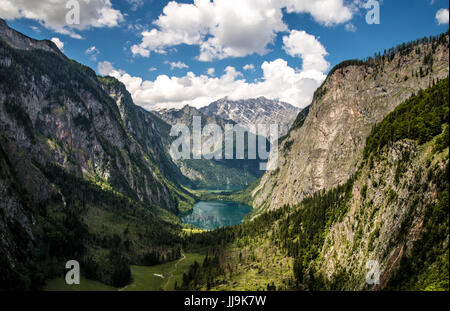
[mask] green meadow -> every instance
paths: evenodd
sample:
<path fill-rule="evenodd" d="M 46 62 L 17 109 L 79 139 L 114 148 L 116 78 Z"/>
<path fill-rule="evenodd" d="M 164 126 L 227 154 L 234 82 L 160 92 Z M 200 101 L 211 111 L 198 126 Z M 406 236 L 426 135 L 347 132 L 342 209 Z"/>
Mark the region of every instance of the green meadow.
<path fill-rule="evenodd" d="M 152 266 L 130 266 L 132 277 L 132 282 L 123 288 L 115 288 L 96 281 L 90 280 L 83 277 L 80 278 L 80 285 L 70 285 L 66 284 L 64 277 L 59 278 L 48 281 L 44 289 L 46 291 L 155 291 L 164 290 L 169 291 L 174 290 L 176 282 L 179 286 L 182 282 L 183 273 L 187 273 L 189 266 L 195 262 L 202 263 L 204 256 L 197 253 L 183 253 L 183 256 L 178 260 L 163 264 Z"/>

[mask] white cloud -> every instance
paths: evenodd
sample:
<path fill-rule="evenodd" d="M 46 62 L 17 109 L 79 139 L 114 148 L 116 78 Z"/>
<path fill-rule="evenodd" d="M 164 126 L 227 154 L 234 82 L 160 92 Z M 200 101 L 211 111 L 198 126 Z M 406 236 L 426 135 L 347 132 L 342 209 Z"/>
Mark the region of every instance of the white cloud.
<path fill-rule="evenodd" d="M 122 13 L 118 10 L 113 9 L 110 0 L 79 0 L 80 10 L 80 25 L 69 25 L 66 21 L 66 16 L 72 7 L 66 8 L 67 0 L 41 0 L 37 1 L 23 0 L 0 0 L 0 17 L 11 20 L 19 18 L 25 18 L 37 20 L 45 27 L 61 34 L 68 35 L 74 38 L 82 38 L 76 31 L 84 30 L 93 27 L 112 27 L 116 26 L 124 19 Z"/>
<path fill-rule="evenodd" d="M 278 59 L 271 62 L 264 62 L 261 67 L 263 71 L 263 78 L 250 84 L 244 80 L 242 74 L 233 67 L 227 67 L 221 77 L 213 77 L 206 75 L 196 75 L 190 71 L 184 77 L 170 77 L 166 75 L 160 75 L 153 81 L 145 81 L 138 77 L 134 77 L 123 71 L 115 69 L 109 62 L 99 63 L 98 72 L 104 75 L 110 75 L 115 77 L 126 85 L 136 104 L 150 110 L 160 108 L 170 108 L 175 107 L 180 108 L 187 104 L 196 107 L 201 107 L 226 96 L 232 99 L 242 99 L 263 96 L 273 99 L 279 99 L 300 107 L 304 107 L 311 104 L 313 93 L 325 78 L 324 74 L 299 71 L 291 68 L 284 59 Z"/>
<path fill-rule="evenodd" d="M 444 24 L 448 24 L 449 22 L 449 10 L 447 9 L 441 9 L 437 11 L 436 15 L 436 19 L 439 25 Z"/>
<path fill-rule="evenodd" d="M 64 44 L 59 38 L 55 37 L 54 37 L 50 39 L 52 40 L 51 41 L 58 47 L 58 49 L 62 51 L 64 46 Z"/>
<path fill-rule="evenodd" d="M 354 24 L 350 23 L 347 23 L 345 26 L 345 30 L 349 32 L 356 32 L 357 28 Z"/>
<path fill-rule="evenodd" d="M 244 66 L 243 65 L 243 70 L 248 71 L 253 71 L 255 68 L 256 67 L 252 64 L 248 64 Z"/>
<path fill-rule="evenodd" d="M 177 68 L 178 69 L 182 69 L 189 68 L 189 66 L 184 63 L 180 61 L 176 62 L 170 62 L 166 61 L 163 63 L 170 65 L 171 70 L 173 70 Z"/>
<path fill-rule="evenodd" d="M 143 57 L 149 57 L 150 53 L 150 51 L 141 47 L 142 46 L 133 45 L 131 48 L 132 54 L 134 55 L 138 55 L 138 54 L 142 56 Z"/>
<path fill-rule="evenodd" d="M 90 56 L 90 58 L 92 61 L 96 61 L 97 57 L 97 55 L 101 52 L 94 46 L 92 46 L 88 48 L 85 52 L 86 55 Z"/>
<path fill-rule="evenodd" d="M 320 76 L 329 68 L 330 64 L 326 61 L 325 57 L 328 53 L 321 43 L 312 35 L 308 34 L 304 31 L 291 30 L 289 36 L 283 36 L 283 48 L 287 54 L 293 57 L 298 57 L 302 58 L 302 70 L 311 74 Z"/>
<path fill-rule="evenodd" d="M 39 33 L 42 31 L 36 26 L 30 26 L 30 27 L 34 32 Z"/>
<path fill-rule="evenodd" d="M 105 61 L 104 62 L 100 62 L 97 67 L 97 70 L 100 75 L 106 76 L 110 74 L 110 73 L 114 71 L 114 68 L 111 62 Z"/>
<path fill-rule="evenodd" d="M 88 48 L 85 52 L 87 54 L 93 54 L 98 52 L 98 49 L 94 46 L 92 46 Z"/>
<path fill-rule="evenodd" d="M 316 21 L 327 26 L 330 26 L 347 22 L 352 18 L 353 14 L 352 9 L 344 4 L 344 0 L 317 0 L 313 1 L 309 0 L 287 0 L 287 13 L 309 13 L 314 19 Z"/>
<path fill-rule="evenodd" d="M 265 54 L 275 38 L 277 33 L 287 31 L 288 27 L 283 20 L 283 8 L 292 13 L 308 13 L 318 22 L 328 26 L 348 22 L 352 17 L 353 13 L 351 8 L 344 5 L 343 0 L 276 0 L 194 0 L 194 4 L 182 4 L 172 1 L 165 6 L 161 15 L 153 23 L 155 28 L 141 32 L 142 40 L 140 44 L 132 46 L 131 50 L 134 55 L 149 57 L 150 52 L 159 52 L 172 46 L 183 44 L 200 46 L 199 60 L 208 61 L 230 57 L 241 57 L 255 53 Z"/>
<path fill-rule="evenodd" d="M 149 72 L 153 72 L 157 70 L 158 69 L 154 67 L 150 67 L 149 70 Z"/>
<path fill-rule="evenodd" d="M 140 8 L 144 6 L 144 1 L 142 0 L 127 0 L 127 2 L 131 5 L 131 9 L 132 11 L 136 11 L 139 7 Z"/>
<path fill-rule="evenodd" d="M 214 76 L 215 76 L 215 68 L 208 68 L 207 73 L 209 74 L 207 75 Z"/>

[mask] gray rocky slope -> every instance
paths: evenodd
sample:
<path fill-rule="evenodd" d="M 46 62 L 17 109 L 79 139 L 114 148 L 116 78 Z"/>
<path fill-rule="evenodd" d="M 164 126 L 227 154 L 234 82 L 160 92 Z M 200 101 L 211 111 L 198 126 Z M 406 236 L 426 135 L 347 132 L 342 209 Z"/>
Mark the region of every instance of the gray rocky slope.
<path fill-rule="evenodd" d="M 252 193 L 254 208 L 259 212 L 268 209 L 276 209 L 286 204 L 295 204 L 319 190 L 330 189 L 345 182 L 355 171 L 361 159 L 365 141 L 373 126 L 380 121 L 398 105 L 415 93 L 428 87 L 432 81 L 445 78 L 449 73 L 449 53 L 448 44 L 420 42 L 416 46 L 408 47 L 388 57 L 381 57 L 376 60 L 343 64 L 331 71 L 324 83 L 316 92 L 312 103 L 304 113 L 300 113 L 297 121 L 279 146 L 278 170 L 267 172 Z"/>
<path fill-rule="evenodd" d="M 255 126 L 258 124 L 264 124 L 268 126 L 271 124 L 279 124 L 279 138 L 285 135 L 295 120 L 296 115 L 300 112 L 300 109 L 287 103 L 276 100 L 271 100 L 264 97 L 258 97 L 260 98 L 237 100 L 231 100 L 224 98 L 214 102 L 200 109 L 203 114 L 209 117 L 214 116 L 220 117 L 221 119 L 234 121 L 235 123 L 247 126 Z"/>

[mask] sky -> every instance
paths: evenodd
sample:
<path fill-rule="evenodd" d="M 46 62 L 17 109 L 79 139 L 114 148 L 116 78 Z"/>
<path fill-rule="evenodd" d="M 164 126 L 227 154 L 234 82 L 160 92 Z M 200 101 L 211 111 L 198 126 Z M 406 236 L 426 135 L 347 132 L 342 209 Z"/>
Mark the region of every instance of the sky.
<path fill-rule="evenodd" d="M 52 40 L 67 56 L 96 70 L 98 74 L 114 76 L 125 84 L 135 103 L 149 110 L 165 108 L 180 108 L 187 104 L 198 108 L 224 97 L 234 100 L 264 96 L 268 98 L 284 101 L 301 108 L 308 106 L 311 102 L 314 91 L 320 86 L 333 66 L 347 59 L 362 59 L 404 42 L 448 31 L 449 20 L 448 1 L 444 0 L 199 0 L 191 1 L 119 0 L 0 0 L 0 17 L 6 19 L 10 26 L 32 38 Z"/>

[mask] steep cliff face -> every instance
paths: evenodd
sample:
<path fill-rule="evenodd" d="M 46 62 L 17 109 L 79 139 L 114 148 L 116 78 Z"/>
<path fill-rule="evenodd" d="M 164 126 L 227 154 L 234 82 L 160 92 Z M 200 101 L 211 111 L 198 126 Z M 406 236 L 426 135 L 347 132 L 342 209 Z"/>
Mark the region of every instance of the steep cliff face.
<path fill-rule="evenodd" d="M 266 173 L 259 184 L 252 193 L 254 206 L 258 212 L 268 209 L 276 209 L 286 204 L 296 204 L 304 198 L 322 189 L 330 189 L 346 181 L 355 171 L 362 156 L 362 149 L 372 127 L 381 120 L 399 104 L 421 89 L 427 88 L 433 80 L 442 79 L 448 75 L 449 65 L 448 35 L 443 35 L 440 39 L 421 41 L 398 48 L 398 50 L 365 62 L 345 62 L 332 70 L 323 85 L 317 90 L 307 115 L 299 120 L 279 146 L 278 170 Z"/>
<path fill-rule="evenodd" d="M 177 202 L 166 186 L 167 177 L 177 178 L 177 169 L 165 152 L 152 115 L 133 105 L 129 94 L 119 82 L 111 83 L 112 79 L 98 79 L 94 72 L 56 53 L 49 53 L 39 47 L 35 49 L 23 50 L 14 49 L 3 41 L 1 48 L 2 80 L 0 95 L 1 102 L 0 119 L 3 132 L 9 137 L 15 139 L 19 145 L 27 150 L 40 163 L 54 162 L 66 168 L 74 174 L 103 183 L 108 183 L 115 189 L 124 194 L 147 204 L 153 204 L 177 213 Z"/>
<path fill-rule="evenodd" d="M 159 116 L 147 111 L 142 108 L 135 105 L 129 93 L 126 89 L 124 85 L 115 79 L 110 77 L 99 78 L 101 82 L 101 87 L 105 90 L 107 94 L 114 99 L 119 110 L 121 118 L 127 130 L 136 141 L 142 148 L 143 152 L 155 163 L 156 167 L 166 179 L 180 183 L 189 184 L 189 180 L 184 177 L 174 162 L 170 160 L 170 155 L 167 151 L 167 146 L 170 139 L 167 131 L 169 127 Z"/>
<path fill-rule="evenodd" d="M 61 267 L 60 261 L 76 258 L 91 267 L 91 277 L 113 285 L 113 272 L 119 265 L 128 269 L 127 262 L 143 263 L 146 252 L 155 252 L 155 248 L 165 245 L 164 249 L 168 251 L 176 239 L 175 228 L 178 221 L 174 215 L 181 210 L 187 210 L 194 199 L 177 183 L 184 178 L 165 150 L 158 127 L 162 120 L 133 104 L 130 95 L 122 84 L 113 78 L 98 77 L 92 70 L 67 58 L 49 41 L 37 41 L 16 32 L 1 21 L 0 26 L 0 211 L 0 264 L 2 271 L 0 287 L 7 289 L 40 287 L 44 278 L 55 273 L 55 262 Z M 133 227 L 123 237 L 116 235 L 127 226 Z M 112 248 L 116 252 L 109 254 Z"/>
<path fill-rule="evenodd" d="M 407 278 L 412 282 L 406 289 L 424 290 L 431 283 L 437 283 L 445 278 L 444 271 L 439 271 L 439 262 L 448 257 L 448 238 L 441 241 L 437 236 L 425 243 L 419 241 L 431 226 L 445 226 L 445 219 L 432 219 L 433 210 L 442 209 L 442 183 L 448 173 L 448 149 L 443 153 L 434 153 L 432 144 L 418 146 L 414 141 L 399 141 L 379 156 L 373 163 L 365 165 L 360 172 L 352 189 L 352 197 L 348 203 L 348 212 L 344 219 L 332 225 L 327 234 L 319 256 L 311 265 L 314 270 L 324 274 L 327 280 L 334 281 L 339 289 L 350 290 L 384 289 L 391 283 L 399 267 L 414 255 L 413 250 L 424 252 L 423 247 L 429 247 L 428 251 L 436 253 L 435 261 L 426 263 L 431 266 L 423 267 L 418 272 L 412 269 L 402 276 Z M 380 272 L 380 284 L 374 287 L 366 283 L 367 265 L 369 261 L 376 261 Z M 427 262 L 417 255 L 412 261 L 415 266 Z M 406 166 L 399 177 L 397 168 L 402 165 Z M 344 275 L 346 280 L 335 281 Z"/>
<path fill-rule="evenodd" d="M 242 225 L 204 234 L 198 237 L 199 245 L 223 243 L 227 245 L 220 250 L 218 262 L 208 270 L 208 279 L 204 278 L 205 273 L 199 269 L 191 269 L 193 279 L 201 281 L 190 283 L 189 278 L 182 284 L 188 288 L 202 288 L 211 286 L 215 289 L 234 289 L 259 290 L 263 289 L 338 290 L 449 290 L 449 91 L 449 79 L 446 78 L 402 103 L 374 127 L 367 139 L 360 164 L 347 182 L 330 190 L 317 192 L 303 200 L 300 204 L 286 205 L 278 209 L 266 212 Z"/>
<path fill-rule="evenodd" d="M 56 54 L 65 57 L 58 48 L 52 41 L 48 40 L 35 40 L 24 35 L 20 33 L 9 27 L 5 21 L 0 18 L 0 37 L 5 41 L 11 46 L 15 48 L 26 50 L 40 49 L 41 50 L 55 53 Z"/>

